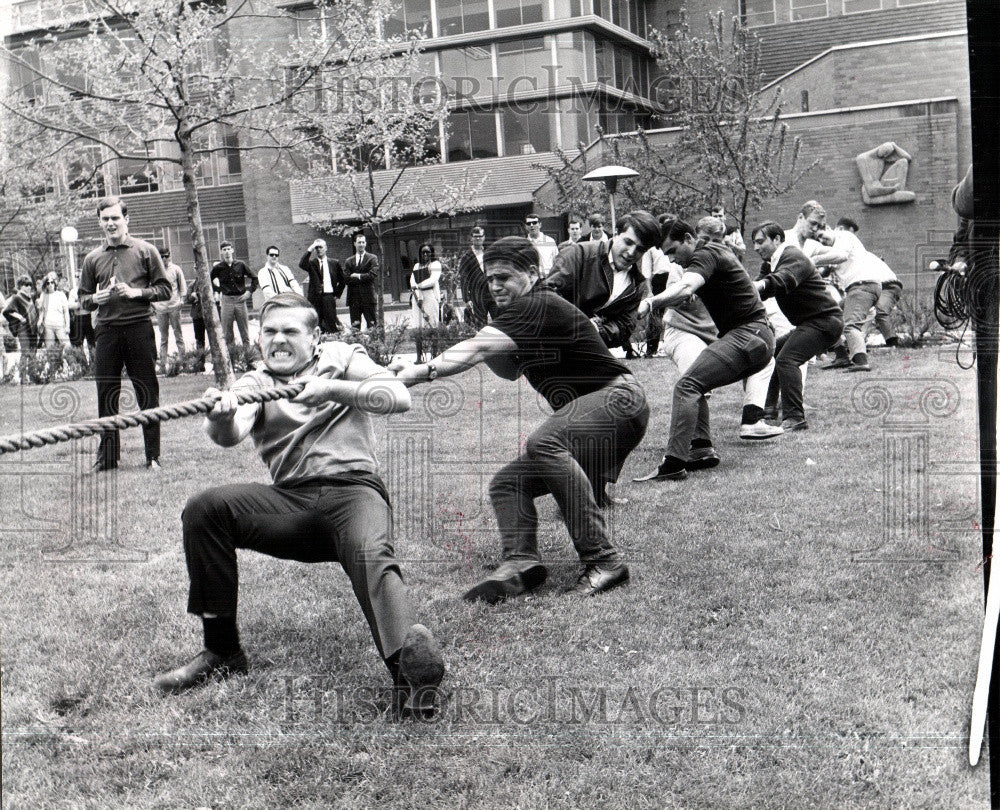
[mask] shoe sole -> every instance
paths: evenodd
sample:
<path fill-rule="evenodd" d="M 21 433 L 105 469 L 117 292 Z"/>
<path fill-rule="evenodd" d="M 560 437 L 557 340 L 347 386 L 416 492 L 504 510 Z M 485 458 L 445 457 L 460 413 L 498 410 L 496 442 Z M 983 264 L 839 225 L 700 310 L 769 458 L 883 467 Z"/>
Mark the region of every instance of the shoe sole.
<path fill-rule="evenodd" d="M 780 430 L 771 433 L 752 435 L 741 433 L 739 437 L 741 440 L 754 441 L 760 441 L 778 437 L 784 433 L 784 430 Z"/>
<path fill-rule="evenodd" d="M 872 370 L 871 366 L 853 366 L 845 369 L 845 371 L 849 373 L 864 372 L 869 372 Z"/>
<path fill-rule="evenodd" d="M 536 589 L 544 583 L 547 577 L 547 569 L 539 563 L 511 578 L 505 579 L 488 579 L 475 585 L 462 596 L 465 601 L 483 601 L 489 604 L 496 604 L 510 598 L 524 594 Z"/>
<path fill-rule="evenodd" d="M 784 429 L 785 433 L 801 431 L 808 430 L 809 428 L 808 424 L 803 424 L 795 426 L 789 427 Z"/>
<path fill-rule="evenodd" d="M 409 695 L 403 708 L 410 711 L 425 711 L 433 709 L 434 700 L 445 671 L 444 663 L 440 648 L 430 631 L 423 624 L 415 624 L 410 627 L 404 639 L 399 658 L 399 671 L 409 687 Z"/>
<path fill-rule="evenodd" d="M 645 476 L 632 478 L 633 482 L 643 482 L 659 480 L 685 480 L 688 476 L 688 472 L 685 468 L 677 472 L 665 474 L 660 474 L 658 469 Z"/>

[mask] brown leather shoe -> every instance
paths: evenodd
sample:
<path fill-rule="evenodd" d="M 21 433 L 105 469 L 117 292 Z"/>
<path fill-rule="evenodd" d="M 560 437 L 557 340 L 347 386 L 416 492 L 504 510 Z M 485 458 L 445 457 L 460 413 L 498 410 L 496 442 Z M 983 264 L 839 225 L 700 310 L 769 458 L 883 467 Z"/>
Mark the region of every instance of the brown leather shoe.
<path fill-rule="evenodd" d="M 587 566 L 575 585 L 568 591 L 582 597 L 589 597 L 610 590 L 627 582 L 630 576 L 628 567 L 622 563 L 614 567 L 592 564 Z"/>
<path fill-rule="evenodd" d="M 211 679 L 223 679 L 235 674 L 245 674 L 250 669 L 243 650 L 224 658 L 206 649 L 197 654 L 193 660 L 182 667 L 163 673 L 156 677 L 154 683 L 157 688 L 166 693 L 178 693 L 205 683 Z"/>

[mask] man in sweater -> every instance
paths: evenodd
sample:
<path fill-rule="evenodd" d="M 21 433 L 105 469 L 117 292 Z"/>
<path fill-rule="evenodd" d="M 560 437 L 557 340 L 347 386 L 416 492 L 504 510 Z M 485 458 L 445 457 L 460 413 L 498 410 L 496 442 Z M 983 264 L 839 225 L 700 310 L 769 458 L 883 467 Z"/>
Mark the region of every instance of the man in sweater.
<path fill-rule="evenodd" d="M 210 277 L 216 292 L 220 294 L 222 330 L 229 347 L 235 346 L 234 321 L 238 327 L 244 349 L 250 348 L 249 320 L 247 304 L 258 285 L 257 278 L 243 261 L 234 259 L 234 248 L 232 242 L 224 241 L 220 244 L 221 260 L 212 267 Z M 246 281 L 250 281 L 250 289 L 246 288 Z"/>
<path fill-rule="evenodd" d="M 826 284 L 810 260 L 796 247 L 785 243 L 783 229 L 775 222 L 765 222 L 755 228 L 751 235 L 754 247 L 764 263 L 761 269 L 761 278 L 754 284 L 762 299 L 774 297 L 781 311 L 795 328 L 776 341 L 776 367 L 768 392 L 768 408 L 776 407 L 779 383 L 781 392 L 782 426 L 784 432 L 807 429 L 803 403 L 803 384 L 800 366 L 835 343 L 843 331 L 843 320 L 839 306 L 829 293 Z"/>
<path fill-rule="evenodd" d="M 122 369 L 126 370 L 132 382 L 139 409 L 158 408 L 158 382 L 155 369 L 156 343 L 151 320 L 153 302 L 169 300 L 172 291 L 159 252 L 150 243 L 131 237 L 128 232 L 129 219 L 126 204 L 114 196 L 98 202 L 97 212 L 106 243 L 87 254 L 82 265 L 78 296 L 83 310 L 97 310 L 95 329 L 95 369 L 99 417 L 118 414 Z M 120 454 L 119 433 L 116 429 L 102 434 L 94 470 L 103 471 L 117 468 Z M 143 426 L 146 467 L 159 469 L 160 445 L 160 423 L 153 422 Z"/>
<path fill-rule="evenodd" d="M 249 549 L 275 557 L 306 562 L 339 562 L 348 575 L 379 652 L 393 677 L 398 710 L 424 714 L 433 709 L 435 692 L 444 672 L 443 658 L 429 630 L 417 622 L 392 546 L 392 511 L 384 484 L 378 474 L 371 415 L 408 411 L 411 401 L 407 389 L 367 356 L 362 347 L 332 341 L 321 346 L 317 313 L 301 295 L 284 293 L 271 298 L 262 306 L 260 344 L 264 367 L 244 375 L 229 392 L 207 390 L 220 398 L 204 422 L 209 439 L 222 447 L 233 447 L 249 435 L 270 471 L 273 484 L 241 483 L 210 488 L 190 498 L 182 514 L 184 549 L 190 581 L 188 611 L 202 618 L 205 649 L 186 665 L 158 676 L 154 683 L 164 693 L 180 692 L 212 680 L 246 672 L 249 665 L 240 643 L 236 621 L 238 589 L 237 549 Z M 296 381 L 306 385 L 294 399 L 237 406 L 236 394 Z"/>

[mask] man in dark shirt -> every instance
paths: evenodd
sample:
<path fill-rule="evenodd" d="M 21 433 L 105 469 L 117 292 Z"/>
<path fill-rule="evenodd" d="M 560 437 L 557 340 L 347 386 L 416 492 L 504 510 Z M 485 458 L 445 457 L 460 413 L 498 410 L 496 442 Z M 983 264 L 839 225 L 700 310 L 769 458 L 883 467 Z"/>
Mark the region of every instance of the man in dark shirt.
<path fill-rule="evenodd" d="M 797 247 L 784 243 L 784 230 L 775 222 L 765 222 L 753 230 L 752 239 L 754 247 L 764 263 L 755 286 L 762 299 L 774 297 L 783 314 L 796 327 L 775 342 L 776 368 L 768 389 L 766 410 L 776 409 L 780 384 L 783 431 L 808 429 L 803 406 L 803 386 L 800 365 L 838 342 L 844 326 L 841 308 L 828 291 L 828 286 L 810 260 Z"/>
<path fill-rule="evenodd" d="M 234 249 L 231 242 L 225 241 L 220 244 L 221 260 L 212 267 L 211 278 L 214 288 L 221 296 L 221 318 L 224 336 L 230 348 L 236 344 L 233 326 L 235 320 L 239 330 L 243 347 L 247 348 L 251 346 L 249 335 L 247 303 L 258 286 L 257 277 L 244 262 L 234 259 Z M 246 289 L 246 280 L 250 280 L 250 290 Z"/>
<path fill-rule="evenodd" d="M 461 256 L 459 264 L 459 275 L 463 298 L 466 302 L 465 321 L 478 329 L 485 325 L 489 317 L 496 317 L 498 310 L 487 283 L 484 271 L 483 260 L 486 235 L 485 230 L 480 226 L 474 226 L 470 235 L 471 247 Z"/>
<path fill-rule="evenodd" d="M 737 381 L 764 368 L 773 356 L 775 337 L 766 319 L 766 311 L 750 278 L 729 247 L 722 243 L 700 239 L 690 224 L 677 220 L 670 227 L 663 241 L 664 254 L 685 269 L 681 280 L 668 284 L 663 292 L 643 301 L 639 310 L 640 317 L 655 305 L 676 306 L 697 292 L 718 329 L 719 339 L 704 349 L 674 387 L 670 435 L 665 456 L 656 471 L 640 480 L 687 478 L 687 470 L 718 464 L 718 456 L 692 462 L 692 451 L 713 446 L 706 393 Z"/>
<path fill-rule="evenodd" d="M 584 568 L 572 592 L 588 597 L 627 582 L 630 573 L 609 539 L 600 506 L 605 505 L 605 483 L 616 480 L 626 459 L 644 435 L 650 414 L 643 389 L 627 368 L 611 355 L 593 324 L 578 309 L 546 287 L 537 285 L 539 258 L 534 245 L 523 237 L 504 237 L 485 250 L 486 276 L 500 312 L 490 325 L 428 363 L 399 368 L 397 377 L 409 386 L 457 374 L 484 361 L 497 375 L 513 380 L 523 374 L 531 386 L 543 396 L 555 412 L 528 436 L 523 455 L 497 473 L 489 488 L 503 543 L 503 562 L 492 575 L 465 593 L 465 599 L 495 602 L 538 588 L 547 576 L 537 548 L 537 515 L 533 500 L 550 492 L 557 502 Z"/>
<path fill-rule="evenodd" d="M 127 206 L 116 197 L 100 200 L 97 211 L 101 228 L 106 238 L 106 244 L 88 253 L 83 262 L 78 296 L 83 310 L 97 310 L 95 329 L 95 373 L 100 417 L 118 414 L 122 369 L 126 370 L 132 383 L 140 410 L 158 407 L 158 381 L 155 374 L 156 344 L 151 318 L 153 302 L 169 300 L 172 291 L 159 253 L 152 244 L 129 236 Z M 102 433 L 95 469 L 101 471 L 117 468 L 120 452 L 119 436 L 117 430 Z M 143 427 L 146 462 L 148 468 L 159 469 L 160 426 L 157 421 Z"/>

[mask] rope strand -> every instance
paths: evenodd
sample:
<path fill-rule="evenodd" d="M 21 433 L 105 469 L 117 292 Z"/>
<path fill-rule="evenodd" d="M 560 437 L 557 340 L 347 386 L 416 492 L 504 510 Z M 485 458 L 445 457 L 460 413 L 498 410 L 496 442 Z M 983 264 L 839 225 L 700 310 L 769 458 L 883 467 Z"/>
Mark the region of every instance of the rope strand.
<path fill-rule="evenodd" d="M 220 396 L 207 396 L 202 398 L 146 410 L 131 414 L 117 415 L 44 429 L 26 434 L 0 437 L 0 455 L 59 443 L 98 434 L 116 429 L 125 429 L 205 413 L 211 410 L 219 400 Z M 241 391 L 237 393 L 237 401 L 239 405 L 293 398 L 303 390 L 305 383 L 297 382 L 255 391 Z"/>

